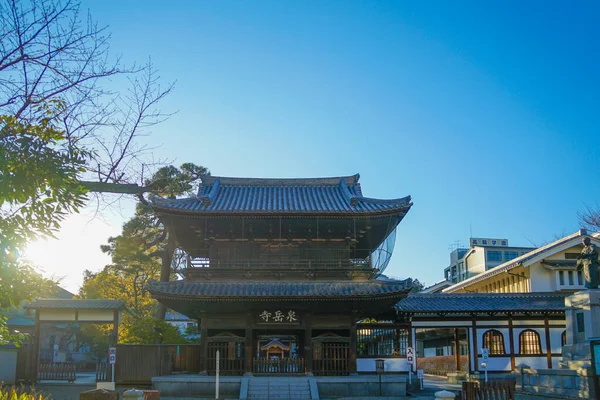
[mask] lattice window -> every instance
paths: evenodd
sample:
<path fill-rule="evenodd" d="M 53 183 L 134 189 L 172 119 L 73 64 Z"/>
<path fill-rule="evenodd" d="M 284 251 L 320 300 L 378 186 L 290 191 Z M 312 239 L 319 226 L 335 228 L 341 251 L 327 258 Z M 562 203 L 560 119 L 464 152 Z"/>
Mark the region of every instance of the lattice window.
<path fill-rule="evenodd" d="M 500 331 L 493 329 L 486 331 L 483 335 L 483 347 L 488 349 L 488 353 L 491 355 L 502 355 L 506 354 L 505 350 L 504 339 L 503 335 Z"/>
<path fill-rule="evenodd" d="M 539 333 L 534 330 L 528 329 L 521 332 L 519 336 L 519 354 L 541 354 L 541 345 Z"/>
<path fill-rule="evenodd" d="M 391 328 L 368 327 L 364 325 L 357 328 L 357 356 L 401 356 L 406 355 L 406 349 L 408 345 L 408 331 L 404 329 Z"/>

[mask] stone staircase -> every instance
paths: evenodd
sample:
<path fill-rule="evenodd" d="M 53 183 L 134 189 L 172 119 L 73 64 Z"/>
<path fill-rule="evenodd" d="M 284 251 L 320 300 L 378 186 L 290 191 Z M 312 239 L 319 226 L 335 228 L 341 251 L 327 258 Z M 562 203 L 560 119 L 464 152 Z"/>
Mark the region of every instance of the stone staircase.
<path fill-rule="evenodd" d="M 251 377 L 248 383 L 248 400 L 289 400 L 311 400 L 309 381 L 307 377 Z"/>

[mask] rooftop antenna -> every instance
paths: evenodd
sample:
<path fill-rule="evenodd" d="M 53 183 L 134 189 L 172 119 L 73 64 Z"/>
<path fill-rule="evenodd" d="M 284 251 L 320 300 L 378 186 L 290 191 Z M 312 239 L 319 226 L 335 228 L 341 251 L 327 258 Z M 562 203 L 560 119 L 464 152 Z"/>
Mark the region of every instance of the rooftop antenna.
<path fill-rule="evenodd" d="M 451 252 L 457 249 L 462 247 L 460 240 L 457 240 L 450 244 L 448 248 Z"/>
<path fill-rule="evenodd" d="M 471 222 L 469 227 L 470 229 L 470 238 L 474 237 L 473 236 L 472 231 L 472 225 Z"/>

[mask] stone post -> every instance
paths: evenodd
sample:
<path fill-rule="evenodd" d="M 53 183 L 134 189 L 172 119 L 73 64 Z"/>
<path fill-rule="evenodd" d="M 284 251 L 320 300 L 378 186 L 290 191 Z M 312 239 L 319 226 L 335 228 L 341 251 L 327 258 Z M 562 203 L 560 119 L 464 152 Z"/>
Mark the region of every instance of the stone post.
<path fill-rule="evenodd" d="M 123 393 L 123 400 L 143 400 L 143 391 L 135 389 L 131 389 L 126 391 Z"/>
<path fill-rule="evenodd" d="M 449 400 L 453 400 L 456 398 L 456 394 L 452 392 L 444 390 L 445 391 L 439 391 L 434 393 L 435 398 L 436 400 L 441 399 Z"/>
<path fill-rule="evenodd" d="M 587 290 L 578 292 L 565 298 L 565 305 L 567 329 L 566 330 L 567 342 L 562 351 L 563 363 L 571 363 L 570 366 L 579 368 L 585 364 L 589 365 L 591 363 L 590 344 L 590 340 L 600 337 L 600 289 L 589 289 Z"/>

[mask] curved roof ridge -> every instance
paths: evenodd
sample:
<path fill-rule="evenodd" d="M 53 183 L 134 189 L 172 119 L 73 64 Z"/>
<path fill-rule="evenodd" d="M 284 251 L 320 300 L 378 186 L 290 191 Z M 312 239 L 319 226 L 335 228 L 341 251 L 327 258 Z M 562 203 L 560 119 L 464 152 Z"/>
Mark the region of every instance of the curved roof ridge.
<path fill-rule="evenodd" d="M 411 203 L 411 195 L 400 198 L 392 199 L 381 199 L 359 196 L 358 195 L 358 200 L 359 200 L 366 203 L 389 204 L 404 203 L 408 204 Z"/>
<path fill-rule="evenodd" d="M 255 186 L 283 186 L 296 185 L 319 186 L 327 185 L 328 186 L 334 186 L 339 184 L 340 180 L 344 180 L 347 185 L 354 185 L 358 183 L 360 176 L 358 173 L 350 176 L 312 178 L 256 178 L 234 177 L 224 177 L 211 175 L 202 177 L 202 185 L 213 185 L 217 179 L 221 185 L 232 185 Z"/>

